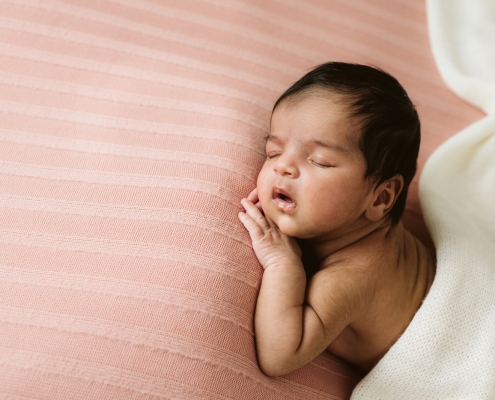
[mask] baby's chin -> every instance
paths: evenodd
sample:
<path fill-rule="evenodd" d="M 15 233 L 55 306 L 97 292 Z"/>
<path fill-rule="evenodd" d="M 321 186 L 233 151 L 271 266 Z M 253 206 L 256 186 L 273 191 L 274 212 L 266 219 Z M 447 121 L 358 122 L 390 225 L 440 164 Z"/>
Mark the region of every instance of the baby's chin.
<path fill-rule="evenodd" d="M 291 221 L 284 221 L 284 218 L 279 216 L 275 216 L 272 219 L 269 214 L 268 216 L 277 226 L 280 232 L 290 237 L 293 237 L 303 239 L 311 238 L 312 235 L 305 232 L 300 227 L 296 225 Z"/>

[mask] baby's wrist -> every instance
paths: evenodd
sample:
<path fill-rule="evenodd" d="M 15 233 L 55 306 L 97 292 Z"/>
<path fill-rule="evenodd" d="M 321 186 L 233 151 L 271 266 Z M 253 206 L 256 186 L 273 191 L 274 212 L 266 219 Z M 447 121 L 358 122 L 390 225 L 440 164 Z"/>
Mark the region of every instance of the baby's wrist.
<path fill-rule="evenodd" d="M 283 260 L 275 262 L 273 262 L 264 266 L 264 270 L 267 271 L 268 269 L 273 270 L 286 270 L 284 269 L 293 270 L 295 269 L 300 270 L 298 269 L 304 270 L 303 262 L 299 259 L 286 259 L 288 260 Z"/>

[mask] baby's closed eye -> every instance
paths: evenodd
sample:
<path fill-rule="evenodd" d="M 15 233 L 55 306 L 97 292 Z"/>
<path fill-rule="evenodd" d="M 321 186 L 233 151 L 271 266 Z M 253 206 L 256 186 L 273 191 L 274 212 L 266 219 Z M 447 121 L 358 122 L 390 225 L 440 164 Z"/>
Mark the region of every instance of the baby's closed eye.
<path fill-rule="evenodd" d="M 266 158 L 269 160 L 270 160 L 280 155 L 281 154 L 275 153 L 277 154 L 267 154 Z"/>
<path fill-rule="evenodd" d="M 330 168 L 334 166 L 325 161 L 316 160 L 312 159 L 309 159 L 309 160 L 312 164 L 318 166 L 316 167 L 325 168 Z"/>

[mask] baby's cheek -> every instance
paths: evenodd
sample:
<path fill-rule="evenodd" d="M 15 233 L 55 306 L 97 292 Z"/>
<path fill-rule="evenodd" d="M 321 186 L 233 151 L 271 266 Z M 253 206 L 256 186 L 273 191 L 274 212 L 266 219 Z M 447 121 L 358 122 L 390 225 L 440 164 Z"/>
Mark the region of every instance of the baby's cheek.
<path fill-rule="evenodd" d="M 266 195 L 262 192 L 263 193 L 258 192 L 259 197 L 259 201 L 264 214 L 268 216 L 269 217 L 271 217 L 271 212 L 270 214 L 271 208 L 271 204 L 270 200 L 267 195 Z"/>
<path fill-rule="evenodd" d="M 257 182 L 258 196 L 259 199 L 261 204 L 266 203 L 268 195 L 269 196 L 271 197 L 271 192 L 270 194 L 267 192 L 271 191 L 271 186 L 268 181 L 264 175 L 264 173 L 263 168 L 262 170 L 258 176 Z"/>
<path fill-rule="evenodd" d="M 308 223 L 312 223 L 317 225 L 323 222 L 327 223 L 330 220 L 335 220 L 344 211 L 343 208 L 347 204 L 339 204 L 334 193 L 324 193 L 323 191 L 318 193 L 314 193 L 308 197 L 307 202 L 308 205 L 306 211 Z"/>

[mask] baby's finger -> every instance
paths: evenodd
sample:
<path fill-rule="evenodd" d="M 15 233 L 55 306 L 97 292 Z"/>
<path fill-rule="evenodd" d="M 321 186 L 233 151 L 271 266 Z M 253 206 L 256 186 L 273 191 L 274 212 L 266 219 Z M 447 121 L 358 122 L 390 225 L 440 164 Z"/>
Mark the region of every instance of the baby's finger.
<path fill-rule="evenodd" d="M 278 227 L 269 217 L 265 216 L 266 221 L 267 219 L 268 224 L 270 227 L 271 228 L 277 228 L 278 230 Z"/>
<path fill-rule="evenodd" d="M 262 212 L 263 212 L 261 205 L 259 201 L 258 192 L 257 188 L 255 188 L 248 196 L 247 198 Z"/>
<path fill-rule="evenodd" d="M 251 219 L 257 223 L 263 231 L 268 230 L 270 226 L 264 216 L 261 212 L 252 202 L 247 199 L 242 199 L 241 202 L 246 211 L 246 214 L 251 217 Z"/>
<path fill-rule="evenodd" d="M 258 196 L 258 191 L 256 187 L 255 190 L 254 188 L 250 194 L 249 194 L 247 198 L 254 204 L 256 204 L 257 203 L 259 199 Z"/>
<path fill-rule="evenodd" d="M 245 227 L 248 231 L 252 241 L 256 241 L 260 239 L 264 236 L 264 233 L 260 226 L 253 220 L 250 216 L 243 212 L 239 212 L 238 216 L 241 221 Z"/>

